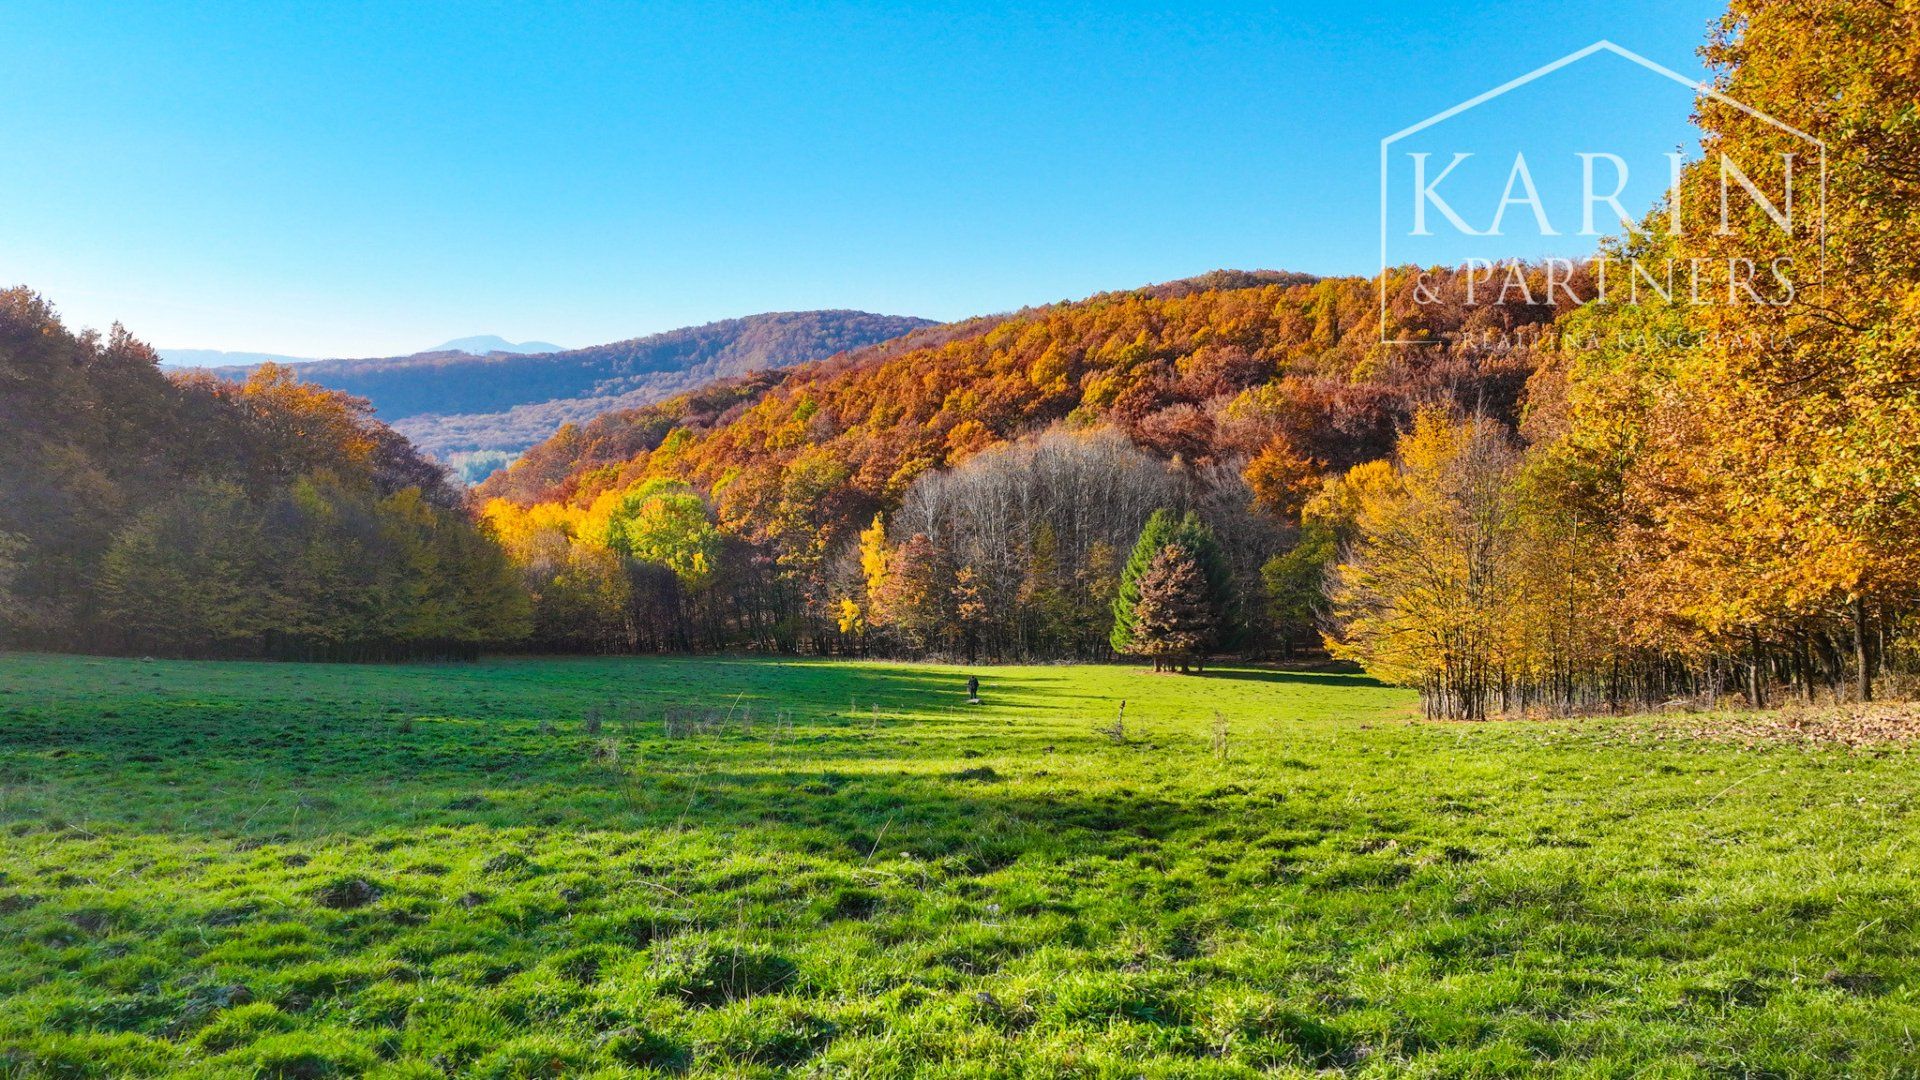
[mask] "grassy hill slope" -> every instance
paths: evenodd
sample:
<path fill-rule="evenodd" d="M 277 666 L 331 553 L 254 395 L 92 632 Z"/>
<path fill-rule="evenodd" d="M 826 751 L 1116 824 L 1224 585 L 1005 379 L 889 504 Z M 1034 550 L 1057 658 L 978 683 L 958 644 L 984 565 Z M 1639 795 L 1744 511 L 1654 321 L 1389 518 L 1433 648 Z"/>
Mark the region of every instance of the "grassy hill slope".
<path fill-rule="evenodd" d="M 1241 1076 L 1315 1073 L 1892 1076 L 1911 1064 L 1904 1032 L 1920 1023 L 1913 758 L 1903 754 L 1694 741 L 1645 720 L 1447 725 L 1412 720 L 1412 695 L 1342 675 L 1241 670 L 1174 678 L 1123 667 L 982 668 L 984 706 L 964 706 L 961 668 L 775 661 L 576 660 L 362 668 L 0 656 L 0 936 L 0 1061 L 11 1076 L 264 1075 L 523 1076 L 643 1068 L 705 1076 L 778 1073 Z"/>

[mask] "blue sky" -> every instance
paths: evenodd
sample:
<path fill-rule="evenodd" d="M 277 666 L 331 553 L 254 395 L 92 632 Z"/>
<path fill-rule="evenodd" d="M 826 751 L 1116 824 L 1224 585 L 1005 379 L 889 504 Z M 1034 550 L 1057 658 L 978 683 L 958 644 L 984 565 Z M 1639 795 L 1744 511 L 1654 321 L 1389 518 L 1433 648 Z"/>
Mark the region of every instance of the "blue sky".
<path fill-rule="evenodd" d="M 1379 262 L 1379 140 L 1386 135 L 1604 36 L 1688 75 L 1718 4 L 1688 0 L 1528 3 L 1325 3 L 1300 7 L 658 4 L 9 5 L 9 63 L 0 68 L 0 279 L 41 289 L 76 326 L 121 322 L 156 345 L 321 355 L 388 355 L 479 332 L 586 345 L 757 311 L 841 307 L 950 319 L 1234 266 L 1371 274 Z M 1623 64 L 1575 73 L 1486 115 L 1531 139 L 1527 152 L 1565 159 L 1579 146 L 1674 146 L 1687 138 L 1688 98 Z M 1516 239 L 1517 254 L 1542 254 L 1556 244 Z"/>

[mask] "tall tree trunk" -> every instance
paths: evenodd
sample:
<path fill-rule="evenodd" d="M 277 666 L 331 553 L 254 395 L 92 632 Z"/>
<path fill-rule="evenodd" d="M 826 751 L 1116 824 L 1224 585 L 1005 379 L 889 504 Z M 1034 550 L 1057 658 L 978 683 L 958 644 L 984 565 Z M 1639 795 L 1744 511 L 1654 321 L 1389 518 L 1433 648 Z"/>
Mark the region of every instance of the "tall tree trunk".
<path fill-rule="evenodd" d="M 1808 634 L 1803 632 L 1799 636 L 1799 671 L 1803 700 L 1806 705 L 1813 704 L 1815 694 L 1814 683 L 1814 667 L 1813 654 Z"/>
<path fill-rule="evenodd" d="M 1872 698 L 1872 675 L 1869 659 L 1866 625 L 1866 610 L 1863 598 L 1856 594 L 1851 599 L 1851 616 L 1857 680 L 1857 695 L 1860 702 L 1870 702 Z"/>

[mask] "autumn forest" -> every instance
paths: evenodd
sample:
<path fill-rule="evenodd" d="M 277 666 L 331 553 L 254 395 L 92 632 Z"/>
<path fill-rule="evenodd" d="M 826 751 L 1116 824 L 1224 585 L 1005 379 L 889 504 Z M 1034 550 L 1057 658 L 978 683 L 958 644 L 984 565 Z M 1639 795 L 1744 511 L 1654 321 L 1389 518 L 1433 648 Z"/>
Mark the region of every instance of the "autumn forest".
<path fill-rule="evenodd" d="M 1824 234 L 1779 234 L 1758 204 L 1736 208 L 1729 230 L 1671 233 L 1661 206 L 1575 271 L 1587 281 L 1610 259 L 1824 258 L 1825 288 L 1784 305 L 1699 305 L 1682 296 L 1582 303 L 1544 281 L 1513 303 L 1472 296 L 1466 269 L 1399 268 L 1377 279 L 1234 270 L 936 327 L 816 362 L 722 380 L 660 403 L 567 424 L 473 490 L 465 489 L 357 401 L 268 365 L 243 383 L 166 372 L 130 333 L 70 333 L 47 301 L 24 287 L 0 295 L 0 645 L 139 655 L 351 660 L 474 656 L 483 650 L 565 653 L 754 652 L 1002 661 L 1140 659 L 1186 671 L 1216 658 L 1326 655 L 1420 692 L 1429 714 L 1459 718 L 1632 709 L 1683 699 L 1867 699 L 1920 670 L 1920 118 L 1920 37 L 1904 7 L 1866 2 L 1811 7 L 1742 1 L 1706 49 L 1726 93 L 1814 134 L 1829 148 Z M 1784 135 L 1745 111 L 1700 100 L 1702 148 L 1768 159 Z M 1710 169 L 1693 166 L 1670 199 L 1718 199 Z"/>

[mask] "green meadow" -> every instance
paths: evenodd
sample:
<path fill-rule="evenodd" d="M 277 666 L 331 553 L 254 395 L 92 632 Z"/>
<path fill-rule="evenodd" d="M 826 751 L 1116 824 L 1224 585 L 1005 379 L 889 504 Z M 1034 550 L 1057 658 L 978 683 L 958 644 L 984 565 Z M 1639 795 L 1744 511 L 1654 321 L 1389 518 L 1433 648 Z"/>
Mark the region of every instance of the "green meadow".
<path fill-rule="evenodd" d="M 1444 724 L 1419 721 L 1412 695 L 1345 674 L 1231 669 L 1178 677 L 1118 666 L 980 668 L 984 703 L 965 704 L 966 668 L 760 659 L 547 659 L 384 667 L 158 662 L 0 655 L 0 1076 L 1221 1076 L 1290 1075 L 1871 1076 L 1920 1072 L 1920 853 L 1914 845 L 1920 769 L 1900 748 L 1847 751 L 1695 741 L 1650 720 Z"/>

